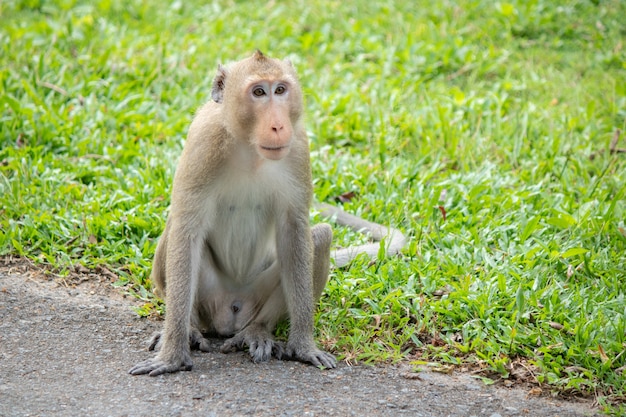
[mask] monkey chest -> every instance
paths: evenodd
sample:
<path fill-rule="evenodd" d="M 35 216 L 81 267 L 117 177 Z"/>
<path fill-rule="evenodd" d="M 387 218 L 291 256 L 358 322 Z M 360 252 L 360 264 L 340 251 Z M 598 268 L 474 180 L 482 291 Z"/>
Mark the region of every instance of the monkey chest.
<path fill-rule="evenodd" d="M 217 182 L 206 203 L 209 234 L 208 239 L 211 255 L 217 268 L 224 274 L 226 278 L 243 286 L 255 281 L 276 259 L 276 245 L 278 222 L 285 217 L 285 194 L 292 194 L 292 183 L 287 175 L 278 175 L 286 169 L 280 161 L 279 163 L 263 164 L 255 171 L 240 170 L 235 167 L 229 167 Z"/>
<path fill-rule="evenodd" d="M 260 201 L 249 202 L 222 200 L 215 208 L 215 217 L 207 243 L 214 264 L 227 280 L 234 282 L 241 286 L 246 286 L 252 284 L 264 270 L 276 260 L 276 222 L 272 214 L 271 206 Z"/>

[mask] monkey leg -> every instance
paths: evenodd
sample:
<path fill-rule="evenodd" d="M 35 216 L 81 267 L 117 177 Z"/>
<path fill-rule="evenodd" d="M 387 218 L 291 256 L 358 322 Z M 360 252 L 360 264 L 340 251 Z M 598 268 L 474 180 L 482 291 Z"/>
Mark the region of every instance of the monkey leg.
<path fill-rule="evenodd" d="M 205 352 L 210 351 L 210 343 L 202 334 L 198 329 L 192 326 L 190 330 L 189 342 L 191 350 L 199 350 Z M 150 351 L 159 351 L 161 347 L 162 341 L 162 332 L 155 332 L 152 337 L 148 349 Z"/>
<path fill-rule="evenodd" d="M 311 229 L 311 233 L 313 242 L 313 253 L 312 278 L 314 303 L 317 303 L 322 293 L 327 281 L 330 264 L 330 248 L 332 241 L 332 228 L 327 224 L 322 223 L 315 226 Z M 294 333 L 293 326 L 288 340 L 283 357 L 313 364 L 315 366 L 325 368 L 336 368 L 336 360 L 333 355 L 317 348 L 312 338 L 302 332 Z"/>
<path fill-rule="evenodd" d="M 330 250 L 332 242 L 332 229 L 330 225 L 325 223 L 321 223 L 314 226 L 311 231 L 314 247 L 313 278 L 314 301 L 318 301 L 327 282 L 330 265 Z"/>

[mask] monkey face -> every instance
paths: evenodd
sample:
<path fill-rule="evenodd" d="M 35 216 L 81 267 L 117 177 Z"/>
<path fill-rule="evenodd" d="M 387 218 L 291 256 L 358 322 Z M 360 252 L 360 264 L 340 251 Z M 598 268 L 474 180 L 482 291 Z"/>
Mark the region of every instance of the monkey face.
<path fill-rule="evenodd" d="M 248 97 L 254 110 L 255 120 L 252 140 L 260 157 L 271 160 L 280 160 L 289 154 L 290 146 L 293 139 L 293 129 L 289 114 L 290 102 L 290 93 L 291 87 L 288 82 L 281 80 L 269 80 L 263 79 L 250 84 L 248 91 Z"/>

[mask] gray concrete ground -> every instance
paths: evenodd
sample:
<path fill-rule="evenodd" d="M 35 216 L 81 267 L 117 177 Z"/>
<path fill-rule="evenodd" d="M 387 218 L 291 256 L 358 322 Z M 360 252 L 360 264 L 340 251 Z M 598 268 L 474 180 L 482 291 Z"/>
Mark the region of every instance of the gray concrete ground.
<path fill-rule="evenodd" d="M 194 353 L 194 371 L 155 377 L 129 375 L 127 371 L 132 365 L 152 354 L 146 351 L 146 340 L 162 324 L 137 317 L 130 307 L 137 301 L 123 297 L 109 288 L 108 284 L 89 283 L 72 288 L 24 274 L 0 273 L 0 416 L 246 416 L 352 416 L 524 416 L 593 416 L 597 411 L 587 402 L 571 402 L 530 395 L 525 389 L 488 387 L 466 374 L 446 375 L 423 371 L 416 377 L 409 373 L 409 365 L 385 366 L 348 366 L 342 363 L 338 369 L 324 371 L 295 362 L 273 360 L 265 364 L 253 364 L 245 353 L 221 354 L 218 349 L 220 341 L 215 341 L 215 353 Z"/>

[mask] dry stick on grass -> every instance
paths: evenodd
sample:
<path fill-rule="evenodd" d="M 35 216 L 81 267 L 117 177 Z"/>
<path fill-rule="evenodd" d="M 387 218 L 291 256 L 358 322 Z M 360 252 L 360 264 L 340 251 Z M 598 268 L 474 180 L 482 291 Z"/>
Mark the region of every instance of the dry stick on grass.
<path fill-rule="evenodd" d="M 69 97 L 70 94 L 64 89 L 54 84 L 48 82 L 42 81 L 37 81 L 37 85 L 50 89 L 64 96 Z"/>
<path fill-rule="evenodd" d="M 615 154 L 626 153 L 626 148 L 618 148 L 617 146 L 619 142 L 621 133 L 620 129 L 616 129 L 614 133 L 614 135 L 609 148 L 609 154 Z M 593 152 L 590 156 L 590 160 L 593 160 L 599 152 Z"/>

